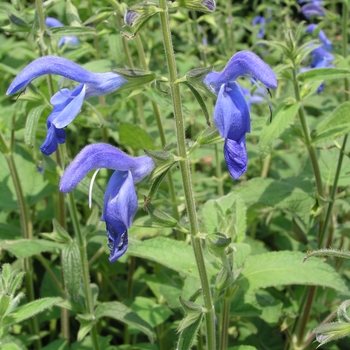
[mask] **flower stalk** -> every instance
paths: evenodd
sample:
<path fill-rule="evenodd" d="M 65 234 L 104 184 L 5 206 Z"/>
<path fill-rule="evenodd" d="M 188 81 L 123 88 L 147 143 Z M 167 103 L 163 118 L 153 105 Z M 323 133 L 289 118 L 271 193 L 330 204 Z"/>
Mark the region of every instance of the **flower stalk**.
<path fill-rule="evenodd" d="M 191 239 L 202 287 L 205 311 L 206 331 L 207 349 L 216 349 L 215 325 L 214 320 L 214 308 L 207 272 L 205 266 L 201 239 L 199 236 L 199 229 L 190 170 L 190 163 L 187 155 L 185 139 L 185 130 L 184 119 L 182 111 L 182 103 L 179 85 L 175 83 L 177 79 L 177 70 L 170 30 L 167 4 L 166 0 L 159 0 L 159 5 L 162 11 L 159 13 L 161 22 L 162 35 L 168 69 L 170 78 L 169 80 L 175 120 L 179 156 L 183 159 L 179 162 L 185 198 L 187 212 L 190 225 Z"/>

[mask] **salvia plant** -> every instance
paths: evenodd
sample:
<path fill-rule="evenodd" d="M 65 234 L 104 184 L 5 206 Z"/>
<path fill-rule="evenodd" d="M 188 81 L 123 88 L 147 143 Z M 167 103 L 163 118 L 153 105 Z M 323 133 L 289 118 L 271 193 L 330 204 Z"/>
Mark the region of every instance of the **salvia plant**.
<path fill-rule="evenodd" d="M 5 350 L 106 349 L 129 350 L 274 350 L 349 349 L 350 339 L 349 288 L 349 144 L 350 120 L 349 1 L 272 1 L 158 0 L 142 1 L 91 0 L 41 1 L 14 0 L 0 3 L 0 66 L 3 81 L 0 87 L 0 196 L 0 348 Z"/>

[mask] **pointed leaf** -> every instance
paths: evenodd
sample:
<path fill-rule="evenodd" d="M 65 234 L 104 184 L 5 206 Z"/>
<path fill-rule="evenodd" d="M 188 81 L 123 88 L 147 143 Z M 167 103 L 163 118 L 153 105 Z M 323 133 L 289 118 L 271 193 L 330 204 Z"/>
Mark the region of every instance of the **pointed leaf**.
<path fill-rule="evenodd" d="M 332 288 L 343 293 L 348 290 L 347 286 L 338 273 L 328 264 L 318 259 L 310 259 L 306 264 L 302 264 L 305 254 L 300 252 L 284 251 L 278 252 L 271 252 L 259 255 L 249 256 L 245 262 L 245 266 L 237 282 L 246 292 L 251 293 L 260 288 L 265 288 L 273 286 L 300 284 L 301 285 L 307 285 L 320 286 Z"/>
<path fill-rule="evenodd" d="M 19 239 L 21 240 L 12 241 L 8 240 L 2 241 L 0 245 L 0 249 L 3 249 L 8 251 L 15 255 L 18 258 L 25 258 L 44 252 L 51 252 L 62 248 L 62 245 L 55 242 L 50 241 L 42 239 L 35 239 L 31 240 L 27 239 Z"/>
<path fill-rule="evenodd" d="M 20 307 L 5 317 L 2 322 L 2 326 L 7 326 L 11 325 L 16 324 L 37 314 L 57 304 L 63 300 L 57 297 L 50 297 L 36 300 L 30 303 L 24 305 Z"/>
<path fill-rule="evenodd" d="M 112 318 L 129 325 L 135 327 L 142 332 L 147 335 L 151 342 L 153 342 L 155 338 L 155 335 L 153 331 L 151 326 L 145 321 L 136 313 L 125 305 L 121 303 L 115 301 L 113 302 L 105 302 L 98 305 L 96 309 L 95 316 L 98 319 L 102 317 L 108 317 Z"/>
<path fill-rule="evenodd" d="M 196 338 L 198 330 L 201 324 L 203 316 L 202 312 L 201 314 L 198 314 L 196 318 L 189 324 L 184 327 L 180 327 L 183 329 L 180 335 L 178 343 L 176 350 L 190 350 Z M 182 321 L 185 321 L 186 317 L 185 319 Z"/>
<path fill-rule="evenodd" d="M 183 275 L 199 278 L 192 248 L 184 242 L 180 241 L 174 241 L 174 240 L 162 237 L 158 237 L 152 239 L 146 240 L 136 244 L 130 245 L 128 249 L 127 254 L 151 260 L 179 272 L 185 274 Z M 211 260 L 205 258 L 208 276 L 212 276 L 217 275 L 218 271 Z"/>
<path fill-rule="evenodd" d="M 38 122 L 41 115 L 41 114 L 46 107 L 46 105 L 41 105 L 30 110 L 30 111 L 26 120 L 25 131 L 25 137 L 24 135 L 26 145 L 30 148 L 33 148 L 35 144 L 35 134 Z"/>
<path fill-rule="evenodd" d="M 315 144 L 340 137 L 350 132 L 350 102 L 345 102 L 340 105 L 325 119 L 317 125 L 315 133 L 312 136 L 312 143 Z"/>
<path fill-rule="evenodd" d="M 317 80 L 321 81 L 328 80 L 343 79 L 347 77 L 350 77 L 350 71 L 349 69 L 337 68 L 314 68 L 302 73 L 299 73 L 298 78 L 300 81 L 307 82 L 312 82 Z"/>
<path fill-rule="evenodd" d="M 288 126 L 293 123 L 294 118 L 297 113 L 301 103 L 296 103 L 291 105 L 287 105 L 283 102 L 274 112 L 272 118 L 272 122 L 264 127 L 261 133 L 259 144 L 259 153 L 261 158 L 265 158 L 271 151 L 272 146 L 273 142 L 277 139 Z"/>

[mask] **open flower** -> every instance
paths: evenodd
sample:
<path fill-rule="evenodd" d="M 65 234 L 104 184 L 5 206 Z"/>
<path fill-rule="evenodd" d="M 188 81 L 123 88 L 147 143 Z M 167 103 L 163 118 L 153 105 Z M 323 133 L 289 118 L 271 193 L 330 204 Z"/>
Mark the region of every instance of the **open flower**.
<path fill-rule="evenodd" d="M 308 2 L 310 3 L 304 5 L 301 7 L 301 11 L 306 18 L 309 19 L 314 16 L 319 16 L 323 17 L 326 16 L 326 15 L 323 8 L 321 6 L 323 3 L 323 1 L 319 0 L 299 0 L 299 3 L 303 3 Z"/>
<path fill-rule="evenodd" d="M 54 108 L 48 118 L 47 124 L 48 130 L 47 136 L 45 141 L 41 148 L 42 152 L 48 155 L 52 153 L 57 149 L 58 143 L 65 143 L 65 131 L 63 130 L 78 114 L 85 99 L 94 96 L 108 94 L 117 90 L 127 83 L 128 81 L 116 73 L 112 72 L 102 73 L 94 73 L 86 70 L 77 64 L 67 59 L 54 56 L 46 56 L 35 60 L 25 67 L 17 76 L 11 84 L 7 91 L 7 95 L 25 90 L 32 80 L 46 74 L 57 74 L 81 84 L 71 90 L 66 88 L 60 90 L 51 98 L 51 102 Z"/>
<path fill-rule="evenodd" d="M 77 37 L 75 36 L 63 36 L 65 37 L 61 37 L 58 43 L 58 46 L 59 48 L 64 45 L 73 46 L 78 46 L 80 43 Z M 55 18 L 51 17 L 47 17 L 45 21 L 45 22 L 47 26 L 52 28 L 56 27 L 60 27 L 64 26 L 60 21 Z"/>
<path fill-rule="evenodd" d="M 256 79 L 262 82 L 265 87 L 275 89 L 277 86 L 277 80 L 275 75 L 271 68 L 254 53 L 247 51 L 241 51 L 233 56 L 221 72 L 211 72 L 206 75 L 203 81 L 211 91 L 217 95 L 217 101 L 214 110 L 214 122 L 219 131 L 221 136 L 226 139 L 224 146 L 224 155 L 229 172 L 234 179 L 238 178 L 246 171 L 248 158 L 246 150 L 245 135 L 250 132 L 250 115 L 247 103 L 241 88 L 235 80 L 240 76 L 251 77 L 254 83 Z"/>
<path fill-rule="evenodd" d="M 66 193 L 72 191 L 78 184 L 91 170 L 105 168 L 115 170 L 109 181 L 104 198 L 104 204 L 103 213 L 101 218 L 106 224 L 108 240 L 108 245 L 110 249 L 110 261 L 113 262 L 123 255 L 127 249 L 128 245 L 128 236 L 127 231 L 130 226 L 138 208 L 137 198 L 134 185 L 150 174 L 155 165 L 153 159 L 147 155 L 139 157 L 132 157 L 128 155 L 116 148 L 107 144 L 100 143 L 87 146 L 80 152 L 66 169 L 61 179 L 60 186 L 60 191 Z"/>

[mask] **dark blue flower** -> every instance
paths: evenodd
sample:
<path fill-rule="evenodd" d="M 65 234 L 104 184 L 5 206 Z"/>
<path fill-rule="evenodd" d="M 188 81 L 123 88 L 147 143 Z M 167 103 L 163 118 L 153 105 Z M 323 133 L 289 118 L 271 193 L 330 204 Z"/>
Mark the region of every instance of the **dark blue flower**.
<path fill-rule="evenodd" d="M 241 51 L 233 56 L 221 72 L 210 72 L 204 77 L 204 82 L 210 90 L 218 96 L 214 111 L 213 119 L 222 137 L 225 138 L 224 151 L 225 159 L 231 176 L 236 179 L 246 171 L 248 158 L 246 151 L 245 137 L 246 133 L 250 132 L 250 117 L 249 108 L 241 88 L 235 80 L 240 76 L 245 76 L 252 79 L 253 83 L 256 79 L 262 82 L 265 87 L 275 89 L 277 86 L 277 80 L 275 75 L 271 68 L 254 53 L 247 51 Z"/>
<path fill-rule="evenodd" d="M 108 241 L 108 245 L 110 249 L 110 261 L 113 262 L 123 255 L 127 249 L 128 243 L 128 236 L 127 231 L 130 226 L 138 208 L 138 204 L 134 184 L 138 182 L 151 173 L 155 165 L 153 160 L 150 156 L 133 157 L 129 156 L 123 152 L 116 148 L 107 144 L 100 143 L 87 146 L 79 153 L 65 171 L 61 179 L 60 186 L 60 191 L 66 193 L 72 191 L 78 184 L 90 171 L 95 169 L 106 168 L 114 170 L 108 184 L 104 198 L 104 206 L 101 221 L 105 221 L 107 231 Z"/>
<path fill-rule="evenodd" d="M 78 46 L 80 43 L 77 37 L 75 36 L 65 36 L 59 39 L 58 46 L 59 48 L 64 45 L 73 46 Z M 55 18 L 51 17 L 47 17 L 45 22 L 48 27 L 60 27 L 64 26 L 60 21 Z"/>
<path fill-rule="evenodd" d="M 65 133 L 63 129 L 77 116 L 85 99 L 94 96 L 108 94 L 117 90 L 129 82 L 114 72 L 98 73 L 89 72 L 77 64 L 67 59 L 54 56 L 46 56 L 37 59 L 32 62 L 21 71 L 11 84 L 7 91 L 7 95 L 25 90 L 31 81 L 40 76 L 47 74 L 57 74 L 81 84 L 71 90 L 65 88 L 58 91 L 51 99 L 53 110 L 49 116 L 47 121 L 48 133 L 45 141 L 41 148 L 43 153 L 48 155 L 52 153 L 57 149 L 58 143 L 65 143 Z"/>

